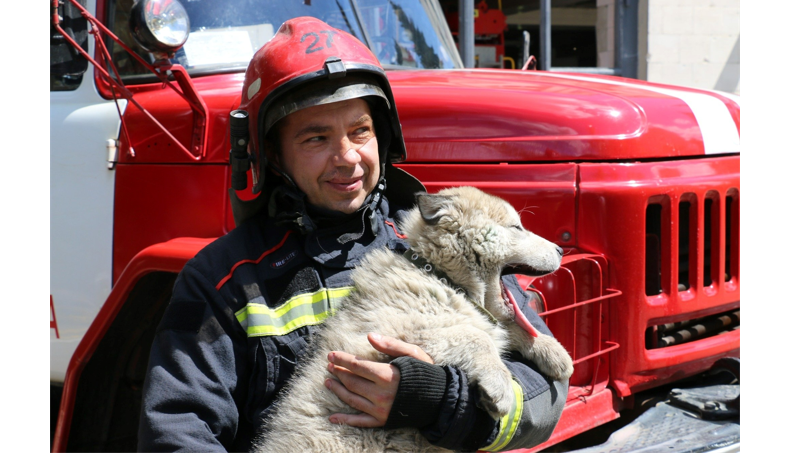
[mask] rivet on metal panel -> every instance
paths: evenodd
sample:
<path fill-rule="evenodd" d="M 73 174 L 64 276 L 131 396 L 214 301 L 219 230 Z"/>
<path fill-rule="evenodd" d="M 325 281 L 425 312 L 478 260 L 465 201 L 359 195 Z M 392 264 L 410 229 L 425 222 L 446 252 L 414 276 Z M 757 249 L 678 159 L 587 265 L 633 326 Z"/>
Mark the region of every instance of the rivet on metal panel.
<path fill-rule="evenodd" d="M 563 242 L 567 242 L 570 241 L 571 237 L 571 233 L 566 231 L 567 232 L 563 232 L 561 238 Z"/>

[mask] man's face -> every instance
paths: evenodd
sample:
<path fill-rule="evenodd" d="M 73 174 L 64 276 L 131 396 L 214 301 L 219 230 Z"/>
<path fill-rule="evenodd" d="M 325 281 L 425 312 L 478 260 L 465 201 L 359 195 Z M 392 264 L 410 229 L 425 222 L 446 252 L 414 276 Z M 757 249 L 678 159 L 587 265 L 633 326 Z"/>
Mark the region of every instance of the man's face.
<path fill-rule="evenodd" d="M 368 194 L 374 189 L 380 175 L 378 146 L 372 119 L 368 104 L 361 98 L 302 109 L 283 118 L 280 127 L 281 153 L 278 159 L 280 166 L 306 195 L 309 202 L 316 206 L 349 214 L 360 208 Z"/>

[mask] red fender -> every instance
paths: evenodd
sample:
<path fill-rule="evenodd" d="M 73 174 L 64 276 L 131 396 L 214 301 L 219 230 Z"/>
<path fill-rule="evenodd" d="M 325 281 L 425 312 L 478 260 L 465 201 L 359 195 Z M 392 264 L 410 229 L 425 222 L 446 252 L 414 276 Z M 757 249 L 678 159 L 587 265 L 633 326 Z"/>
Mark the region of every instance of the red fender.
<path fill-rule="evenodd" d="M 213 238 L 177 238 L 166 242 L 152 245 L 139 252 L 124 269 L 103 306 L 78 345 L 66 371 L 63 392 L 53 444 L 51 452 L 65 452 L 67 445 L 74 407 L 74 402 L 81 373 L 93 354 L 137 283 L 144 275 L 156 271 L 179 273 L 188 260 L 192 258 L 203 248 L 215 239 Z"/>

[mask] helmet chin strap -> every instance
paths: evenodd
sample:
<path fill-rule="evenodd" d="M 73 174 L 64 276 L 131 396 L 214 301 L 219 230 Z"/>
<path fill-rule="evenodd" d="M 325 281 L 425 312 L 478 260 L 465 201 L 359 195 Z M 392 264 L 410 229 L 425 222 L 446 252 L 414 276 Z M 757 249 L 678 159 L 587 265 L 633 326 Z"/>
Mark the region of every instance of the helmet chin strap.
<path fill-rule="evenodd" d="M 272 162 L 269 167 L 284 180 L 283 184 L 274 189 L 269 199 L 268 208 L 269 216 L 276 219 L 276 224 L 286 224 L 291 223 L 296 224 L 303 233 L 308 234 L 317 230 L 317 226 L 307 212 L 307 196 L 287 173 L 283 172 Z M 381 173 L 377 184 L 367 197 L 365 203 L 354 213 L 359 213 L 362 218 L 362 228 L 360 232 L 342 234 L 337 241 L 342 244 L 361 238 L 365 232 L 365 222 L 364 218 L 366 215 L 373 234 L 377 236 L 379 228 L 377 217 L 379 207 L 386 189 L 386 181 L 383 175 L 384 170 L 382 165 Z M 276 201 L 281 198 L 287 199 L 293 210 L 281 210 Z"/>
<path fill-rule="evenodd" d="M 386 182 L 384 178 L 380 177 L 379 181 L 374 189 L 369 196 L 370 203 L 365 204 L 356 211 L 361 212 L 364 219 L 365 213 L 368 209 L 371 213 L 367 215 L 373 235 L 377 237 L 379 226 L 377 220 L 378 207 L 381 203 L 382 197 L 386 186 Z M 341 235 L 338 239 L 339 243 L 344 244 L 350 241 L 354 241 L 362 237 L 365 232 L 365 223 L 363 218 L 362 227 L 362 231 L 357 233 L 348 233 Z"/>
<path fill-rule="evenodd" d="M 298 191 L 301 192 L 295 182 L 288 173 L 281 169 L 278 164 L 276 159 L 272 159 L 264 158 L 263 165 L 267 166 L 275 175 L 279 176 L 284 179 L 287 183 Z"/>

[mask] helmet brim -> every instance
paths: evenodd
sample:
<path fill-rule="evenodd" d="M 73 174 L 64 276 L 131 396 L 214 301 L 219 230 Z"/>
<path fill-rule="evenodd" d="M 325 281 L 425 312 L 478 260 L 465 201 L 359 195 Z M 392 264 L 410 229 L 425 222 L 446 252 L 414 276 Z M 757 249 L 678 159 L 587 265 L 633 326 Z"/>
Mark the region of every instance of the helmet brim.
<path fill-rule="evenodd" d="M 386 95 L 381 88 L 360 77 L 346 77 L 341 80 L 326 80 L 314 83 L 286 95 L 275 101 L 267 110 L 263 125 L 263 136 L 267 134 L 273 125 L 287 116 L 300 110 L 311 107 L 371 96 L 379 97 L 385 101 L 388 110 L 391 107 Z"/>

